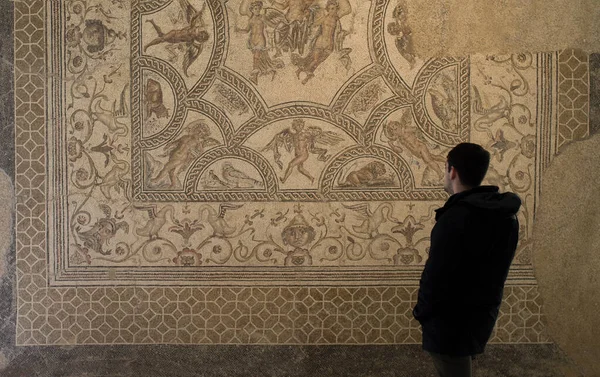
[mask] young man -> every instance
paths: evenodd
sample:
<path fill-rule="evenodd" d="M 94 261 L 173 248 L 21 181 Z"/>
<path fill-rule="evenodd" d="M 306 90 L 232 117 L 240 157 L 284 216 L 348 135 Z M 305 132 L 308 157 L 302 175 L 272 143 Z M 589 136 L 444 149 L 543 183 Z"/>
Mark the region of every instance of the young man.
<path fill-rule="evenodd" d="M 516 215 L 521 205 L 519 197 L 512 193 L 499 193 L 497 186 L 480 186 L 489 166 L 490 156 L 480 145 L 469 143 L 461 143 L 452 149 L 447 156 L 444 187 L 451 196 L 442 208 L 436 210 L 436 223 L 432 231 L 429 255 L 421 278 L 417 304 L 413 311 L 414 317 L 421 323 L 423 332 L 423 349 L 431 354 L 440 377 L 471 376 L 471 360 L 474 355 L 482 353 L 491 333 L 497 318 L 502 298 L 504 285 L 517 246 L 519 225 Z"/>

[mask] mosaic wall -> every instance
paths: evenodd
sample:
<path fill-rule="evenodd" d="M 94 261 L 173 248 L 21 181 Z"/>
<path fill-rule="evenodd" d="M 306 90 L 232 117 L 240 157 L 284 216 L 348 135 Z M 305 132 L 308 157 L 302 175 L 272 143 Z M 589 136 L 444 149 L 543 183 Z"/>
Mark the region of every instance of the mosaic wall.
<path fill-rule="evenodd" d="M 494 156 L 486 182 L 517 193 L 523 198 L 521 239 L 493 342 L 545 342 L 539 298 L 531 264 L 531 227 L 541 186 L 540 173 L 564 144 L 587 136 L 587 57 L 577 52 L 424 59 L 414 55 L 408 14 L 413 3 L 400 1 L 306 1 L 189 0 L 167 1 L 80 0 L 56 2 L 15 2 L 17 230 L 18 319 L 16 340 L 19 345 L 112 343 L 419 343 L 420 331 L 411 314 L 420 274 L 427 255 L 434 210 L 447 199 L 441 185 L 446 152 L 456 143 L 469 140 L 484 145 Z"/>

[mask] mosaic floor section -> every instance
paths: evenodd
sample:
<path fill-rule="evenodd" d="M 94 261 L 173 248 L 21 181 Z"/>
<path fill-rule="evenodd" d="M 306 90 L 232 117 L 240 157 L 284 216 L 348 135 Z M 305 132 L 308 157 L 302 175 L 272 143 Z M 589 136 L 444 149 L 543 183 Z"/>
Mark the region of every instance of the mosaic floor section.
<path fill-rule="evenodd" d="M 550 53 L 422 59 L 414 55 L 407 15 L 414 3 L 399 1 L 250 1 L 245 0 L 111 1 L 80 0 L 59 2 L 15 1 L 15 55 L 18 314 L 17 341 L 18 345 L 53 344 L 179 343 L 354 344 L 419 343 L 421 330 L 411 314 L 420 274 L 427 256 L 434 211 L 447 197 L 441 186 L 446 152 L 461 140 L 482 143 L 493 155 L 486 183 L 520 194 L 524 204 L 520 213 L 521 238 L 493 342 L 534 343 L 547 342 L 531 260 L 531 226 L 542 185 L 541 172 L 565 144 L 588 136 L 589 91 L 587 55 L 572 50 Z"/>

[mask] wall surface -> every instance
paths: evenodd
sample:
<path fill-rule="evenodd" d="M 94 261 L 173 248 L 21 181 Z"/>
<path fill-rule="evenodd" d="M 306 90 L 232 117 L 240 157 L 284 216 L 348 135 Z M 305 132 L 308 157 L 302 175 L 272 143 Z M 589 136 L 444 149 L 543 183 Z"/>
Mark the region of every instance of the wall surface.
<path fill-rule="evenodd" d="M 427 256 L 428 234 L 433 225 L 432 210 L 442 204 L 441 171 L 448 148 L 461 141 L 479 142 L 494 155 L 486 183 L 519 193 L 524 200 L 520 246 L 506 288 L 505 299 L 489 353 L 478 365 L 484 375 L 520 375 L 525 370 L 539 370 L 542 375 L 579 375 L 578 367 L 590 373 L 589 357 L 571 342 L 580 327 L 558 325 L 565 315 L 543 295 L 556 291 L 559 280 L 542 278 L 556 263 L 531 237 L 538 220 L 554 210 L 539 208 L 562 197 L 545 173 L 559 154 L 581 149 L 579 142 L 597 131 L 597 59 L 580 50 L 560 48 L 572 46 L 594 49 L 594 39 L 586 37 L 595 23 L 586 21 L 598 8 L 582 3 L 562 15 L 573 30 L 545 45 L 539 35 L 518 33 L 535 9 L 501 2 L 487 23 L 477 21 L 493 6 L 383 1 L 340 1 L 337 9 L 317 0 L 251 8 L 247 2 L 91 1 L 15 2 L 16 243 L 5 246 L 3 296 L 15 299 L 3 301 L 4 345 L 0 361 L 14 376 L 23 373 L 22 359 L 38 354 L 50 366 L 60 357 L 75 361 L 87 352 L 97 353 L 100 361 L 122 352 L 124 363 L 139 360 L 138 353 L 181 355 L 180 362 L 191 356 L 177 346 L 128 348 L 116 344 L 270 344 L 267 348 L 238 347 L 239 354 L 259 369 L 264 353 L 295 360 L 292 364 L 279 363 L 268 373 L 298 375 L 321 373 L 345 375 L 346 362 L 324 371 L 313 368 L 321 357 L 331 361 L 357 357 L 341 344 L 355 344 L 374 356 L 351 369 L 384 374 L 387 354 L 398 352 L 410 375 L 428 375 L 431 371 L 414 364 L 421 331 L 411 315 L 420 272 Z M 12 100 L 3 117 L 7 173 L 12 174 Z M 582 315 L 576 324 L 588 324 L 589 295 L 582 294 L 576 304 Z M 201 348 L 222 355 L 206 362 L 220 364 L 231 355 L 231 347 Z M 502 360 L 521 349 L 525 356 L 511 369 L 504 368 Z M 273 345 L 337 344 L 315 353 L 311 348 Z M 46 355 L 33 345 L 71 346 Z M 554 14 L 546 8 L 546 34 L 554 30 Z M 550 342 L 557 341 L 580 366 L 573 365 Z M 10 208 L 10 179 L 6 179 L 6 205 Z M 141 367 L 133 367 L 122 375 L 143 374 Z M 211 375 L 240 373 L 216 368 Z M 416 23 L 421 11 L 433 16 Z M 107 344 L 91 351 L 85 344 Z M 504 18 L 515 22 L 495 27 Z M 13 57 L 3 45 L 2 56 Z M 57 368 L 53 375 L 70 373 Z"/>
<path fill-rule="evenodd" d="M 599 27 L 596 21 L 600 16 L 600 8 L 595 0 L 583 0 L 575 1 L 561 0 L 539 1 L 499 0 L 458 0 L 446 1 L 407 1 L 409 21 L 414 30 L 416 51 L 422 56 L 453 56 L 477 53 L 490 54 L 530 51 L 551 51 L 569 48 L 576 48 L 590 52 L 599 51 L 600 47 Z"/>
<path fill-rule="evenodd" d="M 575 361 L 584 367 L 585 374 L 592 376 L 600 375 L 600 368 L 597 363 L 600 347 L 600 325 L 597 314 L 600 307 L 600 283 L 597 272 L 600 268 L 598 253 L 600 249 L 600 210 L 594 187 L 585 183 L 599 180 L 600 169 L 597 163 L 600 159 L 599 150 L 600 140 L 597 135 L 573 148 L 569 148 L 554 161 L 545 179 L 549 188 L 543 195 L 538 218 L 535 227 L 535 254 L 536 276 L 539 281 L 549 328 L 553 337 Z M 578 161 L 586 161 L 580 169 L 571 169 Z"/>

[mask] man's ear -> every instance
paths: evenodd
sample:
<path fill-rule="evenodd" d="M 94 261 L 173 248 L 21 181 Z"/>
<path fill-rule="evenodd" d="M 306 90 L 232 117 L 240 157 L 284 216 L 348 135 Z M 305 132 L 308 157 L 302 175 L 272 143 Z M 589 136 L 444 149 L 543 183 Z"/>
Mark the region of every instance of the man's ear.
<path fill-rule="evenodd" d="M 458 176 L 458 174 L 455 168 L 453 167 L 455 166 L 451 166 L 450 169 L 450 179 L 453 180 L 457 178 Z"/>

